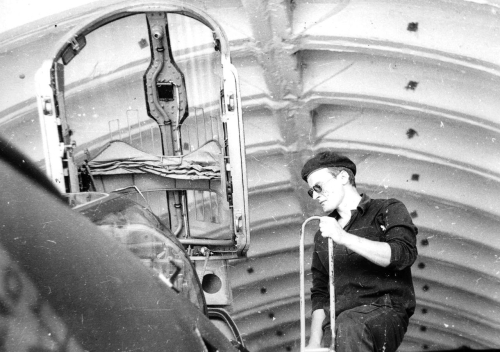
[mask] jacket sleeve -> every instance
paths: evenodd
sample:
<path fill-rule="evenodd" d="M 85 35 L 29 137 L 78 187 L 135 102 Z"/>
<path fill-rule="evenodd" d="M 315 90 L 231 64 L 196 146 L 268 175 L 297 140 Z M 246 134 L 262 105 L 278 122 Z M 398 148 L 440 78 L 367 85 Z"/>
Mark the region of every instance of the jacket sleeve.
<path fill-rule="evenodd" d="M 416 236 L 418 232 L 417 228 L 413 223 L 410 215 L 404 204 L 399 201 L 394 199 L 390 199 L 386 207 L 382 208 L 381 216 L 385 229 L 384 238 L 391 248 L 391 260 L 388 269 L 397 270 L 402 270 L 412 265 L 415 261 L 417 257 Z"/>
<path fill-rule="evenodd" d="M 328 289 L 329 281 L 328 271 L 324 267 L 320 258 L 320 256 L 324 255 L 328 256 L 328 249 L 325 254 L 324 248 L 318 243 L 318 238 L 319 234 L 320 233 L 316 234 L 314 251 L 312 257 L 312 267 L 311 265 L 312 279 L 311 297 L 312 305 L 312 311 L 319 309 L 329 308 L 329 293 Z"/>

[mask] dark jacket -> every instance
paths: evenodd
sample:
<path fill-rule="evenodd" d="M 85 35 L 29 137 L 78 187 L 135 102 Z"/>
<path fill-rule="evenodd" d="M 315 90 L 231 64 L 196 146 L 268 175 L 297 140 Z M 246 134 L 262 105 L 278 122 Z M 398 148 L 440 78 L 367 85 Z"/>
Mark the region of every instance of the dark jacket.
<path fill-rule="evenodd" d="M 415 309 L 415 297 L 410 266 L 416 261 L 417 254 L 416 241 L 417 230 L 404 204 L 395 199 L 370 199 L 367 195 L 363 195 L 356 210 L 352 211 L 351 219 L 344 229 L 351 234 L 374 241 L 387 242 L 391 248 L 391 258 L 390 265 L 384 268 L 373 263 L 342 245 L 334 244 L 334 262 L 335 312 L 336 316 L 346 310 L 359 306 L 373 303 L 382 297 L 390 297 L 392 305 L 397 311 L 407 314 L 408 318 L 412 315 Z M 313 254 L 312 263 L 313 286 L 311 290 L 312 311 L 322 308 L 329 312 L 328 266 L 328 240 L 318 231 L 315 236 L 315 249 Z M 339 214 L 335 211 L 328 215 L 337 219 Z"/>

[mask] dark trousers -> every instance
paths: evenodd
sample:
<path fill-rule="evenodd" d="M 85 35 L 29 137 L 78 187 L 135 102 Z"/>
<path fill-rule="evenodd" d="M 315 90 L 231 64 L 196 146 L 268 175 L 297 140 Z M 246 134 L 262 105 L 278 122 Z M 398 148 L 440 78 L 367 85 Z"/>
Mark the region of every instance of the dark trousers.
<path fill-rule="evenodd" d="M 395 352 L 402 341 L 408 325 L 408 319 L 405 313 L 399 313 L 391 307 L 376 305 L 364 305 L 340 313 L 336 319 L 335 325 L 336 335 L 335 352 Z M 328 322 L 323 328 L 323 333 L 322 347 L 329 347 L 331 343 L 331 326 Z"/>

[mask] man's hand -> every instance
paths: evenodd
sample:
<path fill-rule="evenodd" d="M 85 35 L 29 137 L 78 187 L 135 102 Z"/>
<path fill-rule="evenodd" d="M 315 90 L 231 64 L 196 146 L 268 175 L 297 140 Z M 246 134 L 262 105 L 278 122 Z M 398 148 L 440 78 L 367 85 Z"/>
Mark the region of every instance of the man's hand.
<path fill-rule="evenodd" d="M 310 344 L 312 343 L 308 344 L 305 348 L 307 349 L 305 350 L 312 349 L 317 349 L 321 348 L 321 344 Z"/>
<path fill-rule="evenodd" d="M 321 217 L 319 228 L 323 237 L 328 237 L 332 238 L 335 243 L 343 244 L 343 240 L 346 233 L 340 225 L 337 220 L 331 217 L 323 216 L 325 217 Z"/>
<path fill-rule="evenodd" d="M 391 254 L 391 249 L 388 243 L 369 240 L 346 232 L 334 218 L 328 217 L 321 217 L 320 224 L 320 228 L 322 236 L 332 238 L 334 242 L 345 246 L 349 249 L 364 257 L 370 261 L 382 267 L 386 267 L 390 264 Z"/>
<path fill-rule="evenodd" d="M 322 324 L 326 316 L 324 309 L 318 309 L 313 311 L 311 320 L 311 324 L 310 337 L 309 342 L 306 348 L 321 348 L 321 342 L 323 335 Z"/>

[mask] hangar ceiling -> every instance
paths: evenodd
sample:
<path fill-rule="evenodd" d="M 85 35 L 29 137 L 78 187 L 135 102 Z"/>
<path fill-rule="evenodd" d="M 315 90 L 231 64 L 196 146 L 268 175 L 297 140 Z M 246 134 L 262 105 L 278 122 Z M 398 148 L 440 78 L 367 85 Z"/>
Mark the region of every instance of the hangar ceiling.
<path fill-rule="evenodd" d="M 375 198 L 394 197 L 404 202 L 419 229 L 418 242 L 419 257 L 413 268 L 417 307 L 400 351 L 435 351 L 466 346 L 475 349 L 500 347 L 500 232 L 500 115 L 500 13 L 500 1 L 444 0 L 336 0 L 234 0 L 184 1 L 198 5 L 222 25 L 230 41 L 232 60 L 239 72 L 242 96 L 250 198 L 251 244 L 247 259 L 233 261 L 230 273 L 234 303 L 232 313 L 251 351 L 299 351 L 299 284 L 298 243 L 301 223 L 310 216 L 320 214 L 320 209 L 307 195 L 300 173 L 302 164 L 316 152 L 333 149 L 351 157 L 358 165 L 357 188 Z M 46 49 L 24 40 L 19 29 L 17 42 L 2 36 L 2 60 L 20 60 L 17 71 L 2 65 L 3 76 L 33 73 L 41 64 L 30 59 Z M 4 127 L 16 111 L 30 108 L 32 80 L 16 80 L 11 91 L 24 92 L 24 99 L 5 93 L 2 106 L 16 106 L 1 113 Z M 307 235 L 306 258 L 310 258 L 314 225 L 309 225 Z M 31 34 L 50 28 L 49 23 L 43 28 L 33 26 Z M 25 144 L 12 140 L 26 151 L 36 153 Z M 53 30 L 50 39 L 59 36 Z"/>
<path fill-rule="evenodd" d="M 243 100 L 250 198 L 252 241 L 248 259 L 233 264 L 232 279 L 235 301 L 234 315 L 252 351 L 296 351 L 299 333 L 298 306 L 298 237 L 301 221 L 320 211 L 308 197 L 299 174 L 301 166 L 315 152 L 333 148 L 355 159 L 359 168 L 357 179 L 359 189 L 375 198 L 396 197 L 405 203 L 419 229 L 418 241 L 419 257 L 413 268 L 417 308 L 400 351 L 442 350 L 466 346 L 477 349 L 499 347 L 498 329 L 499 277 L 498 203 L 500 167 L 498 100 L 499 82 L 498 28 L 500 23 L 498 2 L 449 1 L 262 1 L 221 2 L 223 9 L 207 8 L 220 21 L 231 39 L 233 60 L 240 73 Z M 310 229 L 308 255 L 312 250 Z"/>

